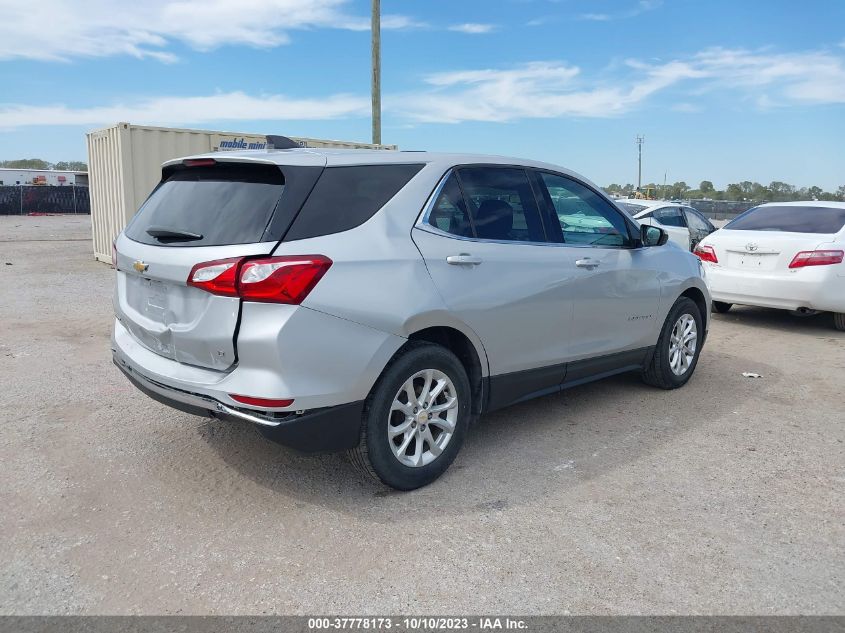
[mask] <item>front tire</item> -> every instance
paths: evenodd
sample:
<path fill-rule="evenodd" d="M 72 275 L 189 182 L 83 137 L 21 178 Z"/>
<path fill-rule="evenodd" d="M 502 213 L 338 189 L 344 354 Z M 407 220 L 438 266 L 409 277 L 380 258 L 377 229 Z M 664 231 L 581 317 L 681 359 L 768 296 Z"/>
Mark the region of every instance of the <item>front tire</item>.
<path fill-rule="evenodd" d="M 836 329 L 841 331 L 845 331 L 845 313 L 834 313 L 834 325 Z"/>
<path fill-rule="evenodd" d="M 729 303 L 721 302 L 717 301 L 713 301 L 712 303 L 714 311 L 720 313 L 725 313 L 729 312 L 733 304 Z"/>
<path fill-rule="evenodd" d="M 669 312 L 662 329 L 651 360 L 641 376 L 647 384 L 664 389 L 673 389 L 683 386 L 690 378 L 696 368 L 702 345 L 704 332 L 701 313 L 696 303 L 687 297 L 680 297 Z"/>
<path fill-rule="evenodd" d="M 361 441 L 350 453 L 351 461 L 363 472 L 391 487 L 400 490 L 412 490 L 429 484 L 445 472 L 455 458 L 463 443 L 469 423 L 471 390 L 466 371 L 456 356 L 448 350 L 434 343 L 409 343 L 384 371 L 367 400 L 363 414 Z"/>

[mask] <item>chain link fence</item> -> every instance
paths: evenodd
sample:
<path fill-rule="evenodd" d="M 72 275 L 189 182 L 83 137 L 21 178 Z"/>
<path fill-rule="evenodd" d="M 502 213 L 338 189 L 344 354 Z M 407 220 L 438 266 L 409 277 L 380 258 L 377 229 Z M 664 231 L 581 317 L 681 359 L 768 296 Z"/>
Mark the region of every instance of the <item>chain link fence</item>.
<path fill-rule="evenodd" d="M 0 186 L 0 215 L 23 215 L 37 213 L 75 214 L 90 214 L 90 203 L 88 187 L 75 185 L 69 186 L 46 186 L 13 185 L 9 186 Z"/>

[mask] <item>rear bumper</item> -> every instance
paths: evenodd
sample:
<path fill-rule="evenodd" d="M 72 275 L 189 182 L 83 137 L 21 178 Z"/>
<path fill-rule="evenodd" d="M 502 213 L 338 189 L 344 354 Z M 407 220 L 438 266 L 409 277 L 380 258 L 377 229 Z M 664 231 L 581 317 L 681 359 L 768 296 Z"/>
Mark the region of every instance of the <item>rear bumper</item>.
<path fill-rule="evenodd" d="M 305 452 L 331 452 L 354 448 L 359 442 L 364 401 L 360 401 L 336 406 L 313 410 L 300 414 L 289 412 L 272 415 L 262 415 L 255 411 L 240 409 L 228 406 L 210 397 L 174 388 L 155 381 L 141 374 L 128 363 L 115 354 L 113 362 L 138 389 L 153 399 L 178 410 L 200 416 L 231 420 L 244 420 L 254 424 L 262 435 L 275 442 Z"/>
<path fill-rule="evenodd" d="M 728 303 L 766 307 L 790 310 L 805 308 L 822 311 L 845 312 L 845 277 L 837 275 L 834 267 L 809 267 L 785 274 L 779 273 L 771 274 L 736 271 L 712 264 L 705 264 L 707 268 L 707 278 L 713 300 Z"/>

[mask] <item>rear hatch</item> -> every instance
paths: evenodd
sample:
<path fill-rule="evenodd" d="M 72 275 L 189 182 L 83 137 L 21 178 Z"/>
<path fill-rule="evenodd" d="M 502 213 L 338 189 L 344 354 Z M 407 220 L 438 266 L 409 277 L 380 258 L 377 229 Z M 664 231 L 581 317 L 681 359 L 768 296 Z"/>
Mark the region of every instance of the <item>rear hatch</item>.
<path fill-rule="evenodd" d="M 713 235 L 714 239 L 707 241 L 714 247 L 719 265 L 726 269 L 770 275 L 787 275 L 791 272 L 790 265 L 798 253 L 820 250 L 833 241 L 845 222 L 845 209 L 790 205 L 776 206 L 761 206 L 750 210 Z"/>
<path fill-rule="evenodd" d="M 287 229 L 322 171 L 325 159 L 313 155 L 305 161 L 312 164 L 287 167 L 258 162 L 234 162 L 228 159 L 199 159 L 173 165 L 164 170 L 162 180 L 116 242 L 117 274 L 115 309 L 117 319 L 141 344 L 159 355 L 184 363 L 224 371 L 236 361 L 235 339 L 240 315 L 240 298 L 216 295 L 186 284 L 195 265 L 216 260 L 270 253 Z"/>

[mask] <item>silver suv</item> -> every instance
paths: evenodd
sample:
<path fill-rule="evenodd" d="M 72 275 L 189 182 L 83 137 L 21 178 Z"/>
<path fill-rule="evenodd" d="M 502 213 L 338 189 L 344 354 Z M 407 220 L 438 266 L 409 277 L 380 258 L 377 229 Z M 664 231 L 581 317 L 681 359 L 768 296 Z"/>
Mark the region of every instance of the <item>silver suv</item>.
<path fill-rule="evenodd" d="M 163 165 L 162 180 L 115 243 L 116 286 L 113 355 L 115 363 L 140 390 L 170 406 L 199 415 L 249 421 L 271 440 L 306 451 L 350 451 L 356 465 L 391 487 L 408 490 L 428 484 L 444 472 L 457 455 L 472 421 L 482 413 L 622 372 L 639 371 L 647 383 L 669 390 L 684 385 L 694 372 L 708 326 L 711 301 L 698 258 L 669 243 L 661 228 L 639 225 L 588 180 L 554 165 L 501 157 L 413 152 L 296 149 L 218 153 L 171 161 Z"/>

